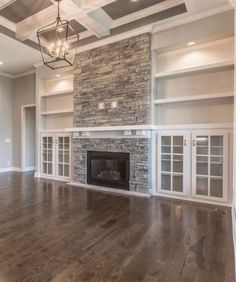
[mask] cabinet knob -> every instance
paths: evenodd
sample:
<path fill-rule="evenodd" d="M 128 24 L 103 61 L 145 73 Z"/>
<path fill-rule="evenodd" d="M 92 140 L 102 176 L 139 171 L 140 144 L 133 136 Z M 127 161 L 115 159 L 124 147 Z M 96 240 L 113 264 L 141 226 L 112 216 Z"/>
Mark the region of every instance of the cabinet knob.
<path fill-rule="evenodd" d="M 193 141 L 193 145 L 195 148 L 196 144 L 196 141 L 194 139 Z"/>

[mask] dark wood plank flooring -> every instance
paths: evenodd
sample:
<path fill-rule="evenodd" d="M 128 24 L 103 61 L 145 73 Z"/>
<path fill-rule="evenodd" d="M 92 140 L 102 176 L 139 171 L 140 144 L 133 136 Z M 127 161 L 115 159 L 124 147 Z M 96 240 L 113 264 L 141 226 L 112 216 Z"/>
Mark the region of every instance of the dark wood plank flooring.
<path fill-rule="evenodd" d="M 141 281 L 152 282 L 234 282 L 234 260 L 230 209 L 221 208 L 156 198 L 146 199 L 119 196 L 91 191 L 76 187 L 70 187 L 58 182 L 34 179 L 32 174 L 9 173 L 0 175 L 0 282 L 28 281 L 43 282 L 51 281 L 55 282 L 80 281 L 117 281 L 124 282 Z"/>

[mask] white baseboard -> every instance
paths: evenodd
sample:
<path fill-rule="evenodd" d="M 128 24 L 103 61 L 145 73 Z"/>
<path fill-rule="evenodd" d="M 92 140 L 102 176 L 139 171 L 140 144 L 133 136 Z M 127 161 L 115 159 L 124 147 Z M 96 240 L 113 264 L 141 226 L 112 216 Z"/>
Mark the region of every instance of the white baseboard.
<path fill-rule="evenodd" d="M 235 258 L 235 262 L 236 260 L 236 210 L 234 206 L 232 209 L 231 215 L 232 213 L 232 224 L 233 238 L 234 252 Z M 235 265 L 235 277 L 236 275 L 236 263 Z"/>
<path fill-rule="evenodd" d="M 23 170 L 19 167 L 8 167 L 6 168 L 0 168 L 0 173 L 13 172 L 26 172 L 35 170 L 35 167 L 32 167 L 26 168 Z"/>
<path fill-rule="evenodd" d="M 5 168 L 1 168 L 0 170 L 0 173 L 13 172 L 21 172 L 21 168 L 15 167 L 9 167 Z"/>
<path fill-rule="evenodd" d="M 24 168 L 24 169 L 20 171 L 25 172 L 35 171 L 36 168 L 34 167 L 26 167 L 28 168 Z"/>
<path fill-rule="evenodd" d="M 145 198 L 150 198 L 151 196 L 151 195 L 139 192 L 123 190 L 119 189 L 117 189 L 106 187 L 97 186 L 93 185 L 78 183 L 73 182 L 69 182 L 68 185 L 85 188 L 86 189 L 93 190 L 97 191 L 110 193 L 115 194 L 125 195 L 129 196 L 133 196 Z"/>

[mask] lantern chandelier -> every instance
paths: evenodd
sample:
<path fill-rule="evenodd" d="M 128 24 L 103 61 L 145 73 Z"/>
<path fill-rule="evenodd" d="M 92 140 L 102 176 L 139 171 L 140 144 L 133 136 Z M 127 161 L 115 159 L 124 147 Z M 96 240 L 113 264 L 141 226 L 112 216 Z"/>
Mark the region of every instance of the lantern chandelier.
<path fill-rule="evenodd" d="M 40 48 L 43 61 L 44 64 L 54 70 L 56 69 L 68 67 L 73 65 L 76 52 L 78 45 L 79 39 L 79 35 L 75 32 L 73 28 L 70 24 L 68 20 L 61 20 L 60 13 L 60 0 L 56 0 L 58 7 L 58 12 L 57 16 L 56 21 L 46 26 L 39 29 L 37 33 L 38 41 Z"/>

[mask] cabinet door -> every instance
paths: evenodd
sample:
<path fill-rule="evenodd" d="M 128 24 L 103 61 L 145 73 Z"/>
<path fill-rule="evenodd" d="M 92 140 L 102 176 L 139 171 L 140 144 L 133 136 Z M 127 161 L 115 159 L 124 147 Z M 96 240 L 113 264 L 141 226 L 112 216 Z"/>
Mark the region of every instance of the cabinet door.
<path fill-rule="evenodd" d="M 173 135 L 171 134 L 159 134 L 158 137 L 158 188 L 159 192 L 162 192 L 174 194 L 186 194 L 186 186 L 187 180 L 186 175 L 187 177 L 186 170 L 186 159 L 187 139 L 188 139 L 186 135 L 178 134 Z"/>
<path fill-rule="evenodd" d="M 45 176 L 53 176 L 54 174 L 54 138 L 53 136 L 45 135 L 41 137 L 41 174 Z"/>
<path fill-rule="evenodd" d="M 57 177 L 65 179 L 69 179 L 70 178 L 70 174 L 71 154 L 71 139 L 69 135 L 58 135 L 57 138 Z"/>
<path fill-rule="evenodd" d="M 192 153 L 192 170 L 193 180 L 192 178 L 193 197 L 206 199 L 210 199 L 220 201 L 227 201 L 227 178 L 228 180 L 227 171 L 227 164 L 228 134 L 220 134 L 216 133 L 204 134 L 199 133 L 193 135 Z"/>

